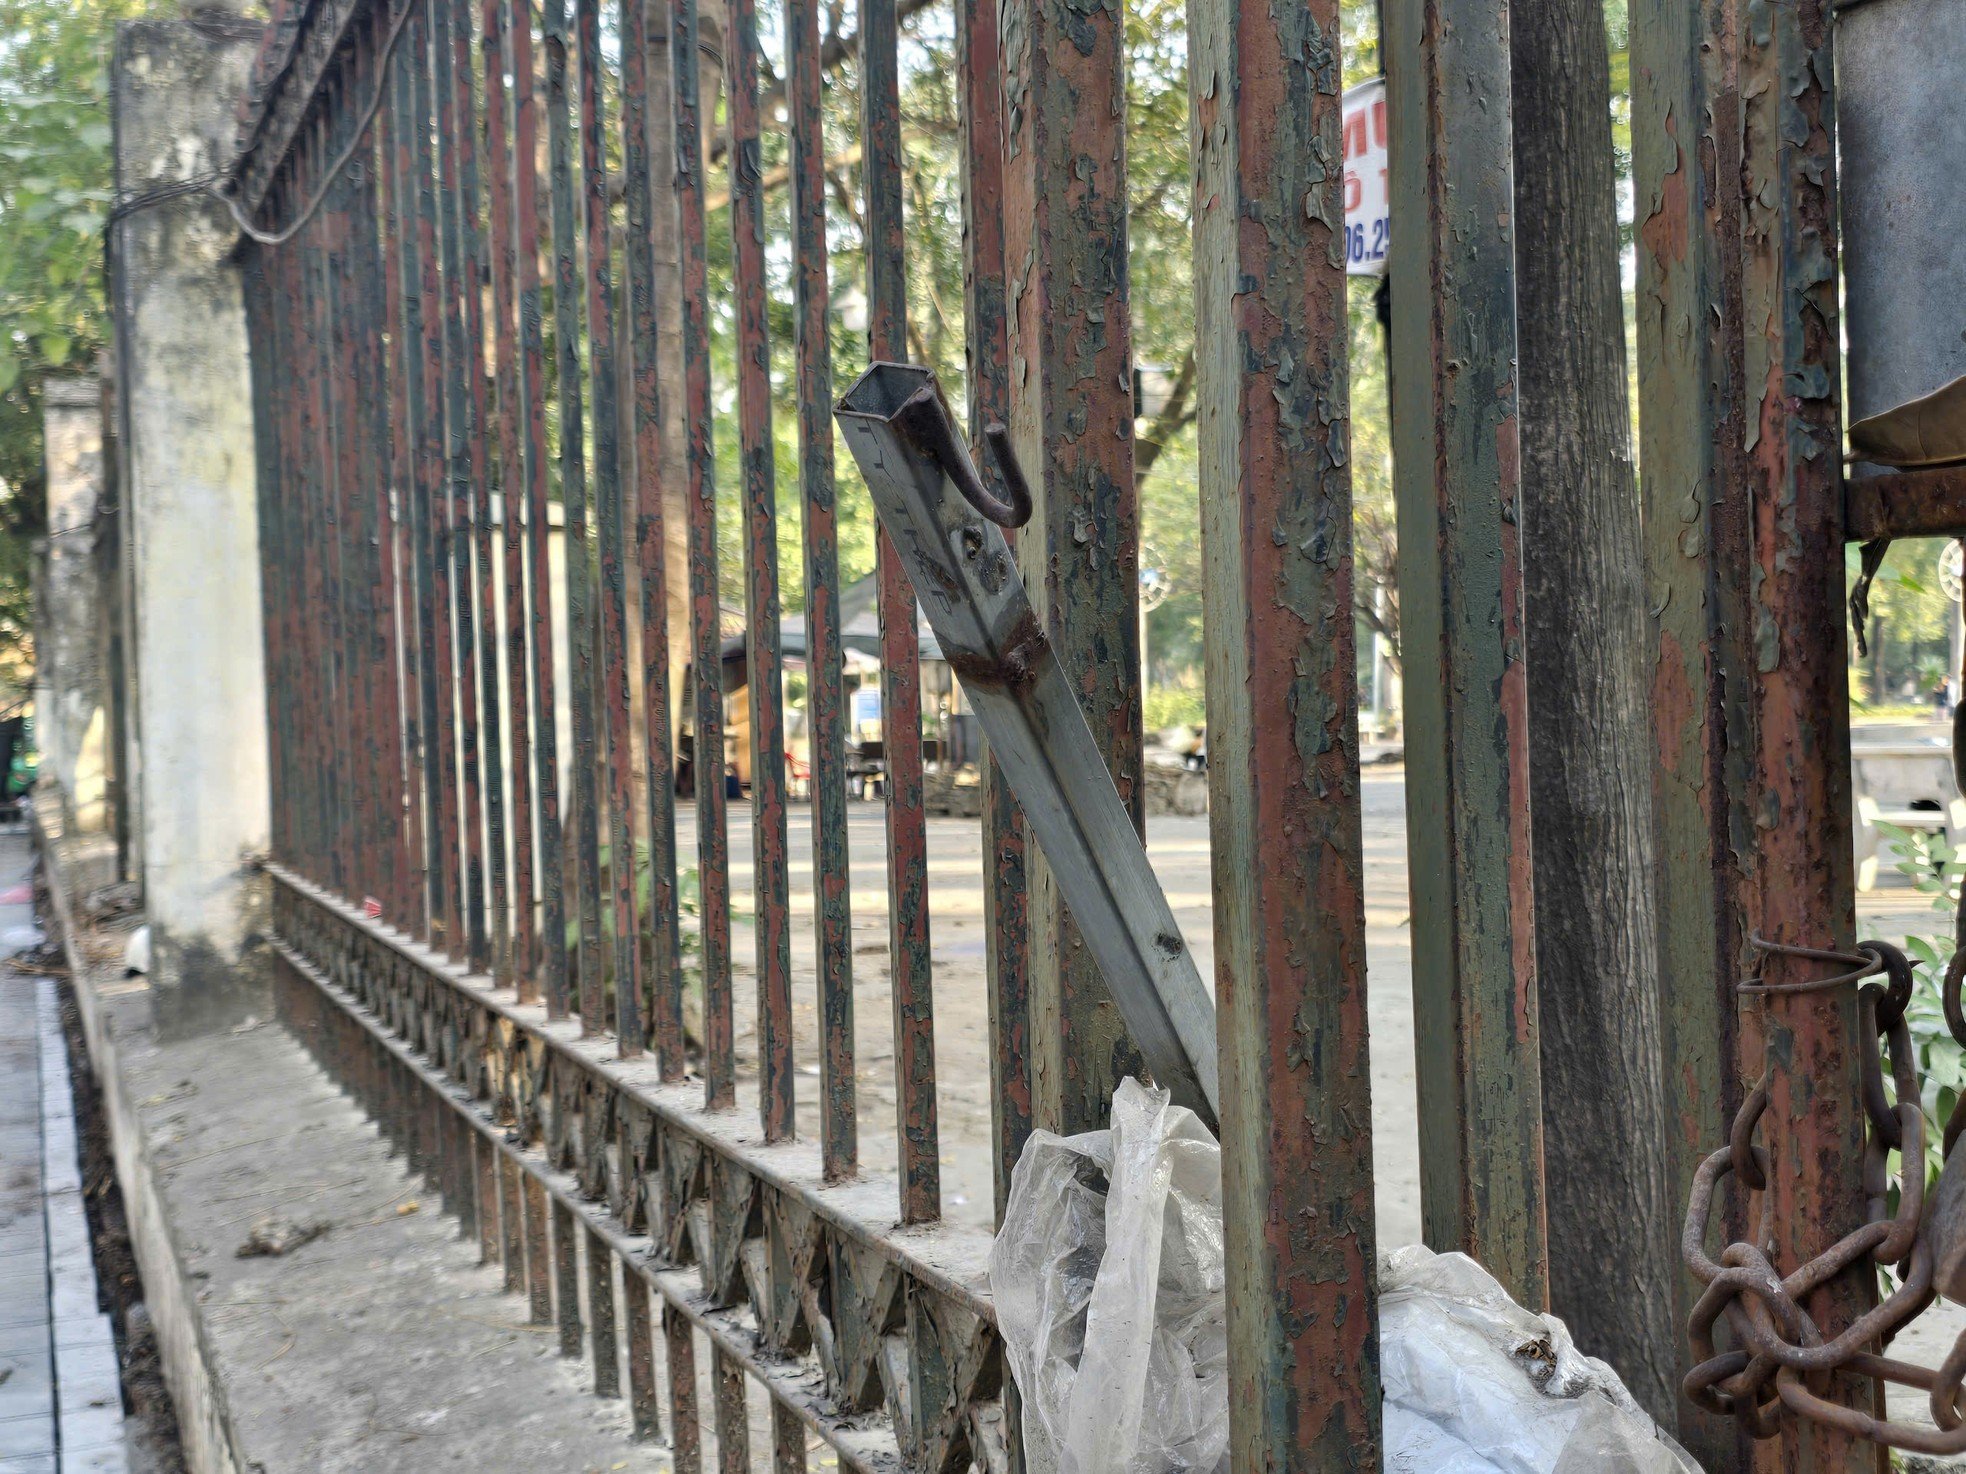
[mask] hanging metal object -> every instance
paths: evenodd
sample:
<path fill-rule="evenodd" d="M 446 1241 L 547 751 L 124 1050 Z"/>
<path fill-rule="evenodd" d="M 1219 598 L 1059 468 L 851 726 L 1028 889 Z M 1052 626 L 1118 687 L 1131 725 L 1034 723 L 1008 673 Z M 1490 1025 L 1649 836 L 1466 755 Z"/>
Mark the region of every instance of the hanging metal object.
<path fill-rule="evenodd" d="M 1694 1365 L 1682 1384 L 1687 1397 L 1703 1409 L 1735 1415 L 1755 1438 L 1773 1437 L 1793 1418 L 1814 1422 L 1878 1444 L 1931 1455 L 1965 1452 L 1966 1334 L 1936 1370 L 1885 1357 L 1891 1339 L 1940 1295 L 1966 1296 L 1966 1154 L 1954 1149 L 1966 1116 L 1956 1105 L 1945 1131 L 1946 1165 L 1929 1200 L 1925 1191 L 1925 1138 L 1916 1055 L 1904 1015 L 1914 987 L 1911 965 L 1899 948 L 1866 941 L 1855 954 L 1785 947 L 1754 938 L 1755 949 L 1817 962 L 1838 970 L 1804 984 L 1776 987 L 1752 978 L 1737 987 L 1743 995 L 1795 994 L 1858 986 L 1862 1045 L 1862 1092 L 1868 1124 L 1864 1168 L 1868 1222 L 1785 1276 L 1776 1270 L 1763 1246 L 1776 1242 L 1765 1188 L 1774 1145 L 1758 1146 L 1754 1138 L 1770 1099 L 1764 1082 L 1737 1112 L 1728 1144 L 1707 1158 L 1696 1175 L 1681 1247 L 1687 1267 L 1706 1287 L 1688 1326 Z M 1887 1299 L 1839 1331 L 1817 1326 L 1803 1305 L 1815 1290 L 1859 1264 L 1891 1267 L 1898 1283 Z M 1856 1376 L 1928 1391 L 1934 1428 L 1891 1422 L 1829 1397 L 1832 1375 Z M 1705 1240 L 1717 1189 L 1729 1177 L 1750 1195 L 1744 1220 L 1755 1225 L 1753 1240 L 1733 1243 L 1711 1258 Z M 1945 1009 L 1950 1031 L 1966 1046 L 1966 1017 L 1960 1008 L 1964 951 L 1944 980 Z M 1897 1151 L 1903 1164 L 1897 1212 L 1889 1211 L 1889 1157 Z M 1715 1331 L 1724 1318 L 1735 1345 L 1720 1351 Z M 1888 1053 L 1892 1088 L 1885 1087 L 1884 1054 Z"/>
<path fill-rule="evenodd" d="M 1007 497 L 987 487 L 970 458 L 931 371 L 911 365 L 876 362 L 839 403 L 835 414 L 887 532 L 905 562 L 921 605 L 965 691 L 1078 926 L 1157 1082 L 1215 1129 L 1219 1109 L 1214 1007 L 1058 658 L 1036 618 L 1002 530 L 1029 518 L 1032 501 L 1000 427 L 987 436 L 1004 472 Z"/>

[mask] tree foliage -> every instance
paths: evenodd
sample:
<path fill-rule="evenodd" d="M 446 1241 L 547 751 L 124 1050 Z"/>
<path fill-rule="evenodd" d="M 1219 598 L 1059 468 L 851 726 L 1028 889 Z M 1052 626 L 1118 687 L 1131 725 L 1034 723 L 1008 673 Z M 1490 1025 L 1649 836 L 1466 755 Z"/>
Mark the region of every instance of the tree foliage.
<path fill-rule="evenodd" d="M 46 525 L 40 389 L 44 376 L 88 367 L 108 337 L 103 245 L 113 186 L 107 68 L 115 25 L 146 10 L 143 0 L 0 0 L 0 647 L 18 653 L 28 627 L 27 544 Z"/>

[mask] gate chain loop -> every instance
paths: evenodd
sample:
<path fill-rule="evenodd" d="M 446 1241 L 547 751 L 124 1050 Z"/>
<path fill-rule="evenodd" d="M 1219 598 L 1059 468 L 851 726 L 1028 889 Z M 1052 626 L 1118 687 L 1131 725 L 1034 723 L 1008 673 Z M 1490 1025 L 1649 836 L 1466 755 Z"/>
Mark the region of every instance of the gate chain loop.
<path fill-rule="evenodd" d="M 1776 1436 L 1790 1419 L 1805 1419 L 1872 1442 L 1929 1454 L 1966 1452 L 1966 1334 L 1936 1371 L 1883 1356 L 1892 1338 L 1939 1296 L 1966 1293 L 1966 1155 L 1955 1172 L 1951 1147 L 1966 1124 L 1966 1110 L 1956 1103 L 1945 1127 L 1946 1168 L 1928 1205 L 1924 1169 L 1926 1141 L 1916 1057 L 1905 1014 L 1915 986 L 1911 964 L 1899 947 L 1868 940 L 1852 952 L 1801 947 L 1750 937 L 1755 952 L 1838 966 L 1839 972 L 1798 983 L 1770 984 L 1757 975 L 1736 985 L 1738 994 L 1765 998 L 1817 994 L 1845 986 L 1857 986 L 1861 1086 L 1867 1127 L 1864 1159 L 1865 1223 L 1784 1277 L 1770 1258 L 1776 1243 L 1767 1188 L 1770 1150 L 1754 1140 L 1771 1099 L 1766 1072 L 1737 1111 L 1727 1145 L 1709 1156 L 1696 1173 L 1682 1240 L 1683 1260 L 1706 1288 L 1691 1315 L 1687 1334 L 1694 1364 L 1682 1383 L 1688 1399 L 1708 1411 L 1732 1414 L 1754 1439 Z M 1805 1299 L 1838 1276 L 1865 1263 L 1894 1270 L 1897 1286 L 1883 1301 L 1829 1338 L 1804 1308 Z M 1890 1422 L 1828 1397 L 1830 1377 L 1840 1374 L 1926 1390 L 1935 1428 Z M 1746 1215 L 1755 1225 L 1753 1241 L 1732 1243 L 1712 1259 L 1705 1242 L 1717 1189 L 1731 1175 L 1749 1195 Z M 1955 1038 L 1966 1048 L 1966 1016 L 1960 997 L 1966 962 L 1965 948 L 1947 969 L 1943 991 L 1945 1017 Z M 1890 1208 L 1890 1154 L 1901 1154 L 1898 1209 Z M 1735 1346 L 1723 1351 L 1715 1343 L 1715 1329 L 1724 1317 Z M 1888 1051 L 1891 1083 L 1886 1090 L 1884 1056 Z"/>

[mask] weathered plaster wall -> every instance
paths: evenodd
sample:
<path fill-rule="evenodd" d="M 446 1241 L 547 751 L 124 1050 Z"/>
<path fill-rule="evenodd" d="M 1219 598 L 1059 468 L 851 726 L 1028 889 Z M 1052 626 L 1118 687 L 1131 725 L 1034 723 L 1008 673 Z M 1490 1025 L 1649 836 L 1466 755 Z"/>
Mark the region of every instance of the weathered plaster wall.
<path fill-rule="evenodd" d="M 121 477 L 128 524 L 130 623 L 134 631 L 132 717 L 143 797 L 136 846 L 152 930 L 160 1002 L 200 1003 L 227 992 L 258 914 L 260 892 L 249 863 L 268 843 L 268 774 L 254 455 L 246 335 L 239 278 L 225 258 L 234 235 L 221 208 L 194 196 L 128 215 L 112 242 L 112 280 L 119 340 Z M 112 74 L 118 190 L 126 200 L 164 184 L 220 170 L 230 162 L 234 103 L 243 90 L 256 42 L 242 30 L 149 19 L 120 30 Z"/>
<path fill-rule="evenodd" d="M 104 487 L 101 389 L 93 378 L 73 377 L 46 381 L 43 401 L 48 510 L 48 529 L 37 630 L 36 729 L 43 778 L 58 792 L 66 814 L 81 828 L 99 828 L 104 821 L 104 757 L 103 686 L 97 625 L 101 610 L 92 532 Z"/>

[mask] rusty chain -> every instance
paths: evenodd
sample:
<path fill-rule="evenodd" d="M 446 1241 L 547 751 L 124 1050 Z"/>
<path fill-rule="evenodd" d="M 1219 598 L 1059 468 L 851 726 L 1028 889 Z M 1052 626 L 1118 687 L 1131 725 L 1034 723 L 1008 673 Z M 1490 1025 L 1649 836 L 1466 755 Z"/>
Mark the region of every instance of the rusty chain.
<path fill-rule="evenodd" d="M 1928 1203 L 1925 1188 L 1925 1130 L 1917 1066 L 1905 1013 L 1913 991 L 1912 966 L 1899 948 L 1872 940 L 1851 953 L 1792 947 L 1753 937 L 1755 951 L 1825 964 L 1839 970 L 1806 982 L 1776 986 L 1753 977 L 1736 986 L 1743 996 L 1787 996 L 1858 987 L 1862 1093 L 1867 1125 L 1863 1170 L 1867 1212 L 1865 1224 L 1785 1276 L 1775 1270 L 1767 1183 L 1768 1151 L 1753 1139 L 1770 1100 L 1766 1073 L 1736 1114 L 1728 1144 L 1705 1159 L 1695 1176 L 1682 1243 L 1684 1262 L 1706 1288 L 1691 1316 L 1687 1335 L 1695 1364 L 1682 1383 L 1687 1397 L 1701 1408 L 1734 1415 L 1755 1438 L 1773 1437 L 1789 1419 L 1808 1420 L 1878 1444 L 1934 1454 L 1966 1452 L 1966 1334 L 1936 1371 L 1885 1357 L 1891 1339 L 1941 1294 L 1966 1300 L 1966 1153 L 1953 1153 L 1966 1113 L 1957 1103 L 1945 1125 L 1945 1169 Z M 1861 1262 L 1894 1270 L 1898 1287 L 1880 1303 L 1829 1339 L 1802 1307 L 1810 1293 Z M 1935 1427 L 1892 1422 L 1828 1397 L 1828 1380 L 1837 1373 L 1926 1390 Z M 1755 1237 L 1709 1257 L 1705 1241 L 1719 1184 L 1731 1175 L 1745 1189 Z M 1966 1014 L 1960 998 L 1966 948 L 1947 969 L 1942 996 L 1949 1030 L 1966 1047 Z M 1889 1156 L 1901 1153 L 1898 1208 L 1891 1212 Z M 1714 1331 L 1724 1317 L 1735 1344 L 1719 1351 Z M 1887 1051 L 1893 1091 L 1884 1085 Z"/>

